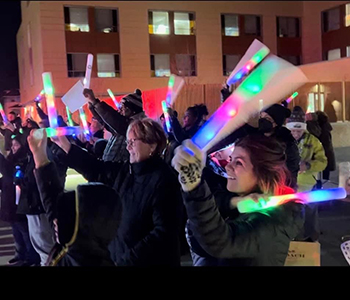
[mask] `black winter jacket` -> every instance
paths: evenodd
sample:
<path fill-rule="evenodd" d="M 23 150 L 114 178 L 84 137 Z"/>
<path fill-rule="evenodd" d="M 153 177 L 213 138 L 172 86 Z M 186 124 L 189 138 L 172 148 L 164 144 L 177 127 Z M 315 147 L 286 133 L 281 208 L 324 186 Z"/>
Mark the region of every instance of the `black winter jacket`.
<path fill-rule="evenodd" d="M 17 166 L 22 170 L 24 170 L 26 166 L 27 160 L 26 161 L 27 155 L 25 147 L 21 147 L 15 155 L 11 153 L 6 158 L 0 153 L 0 172 L 2 175 L 0 182 L 1 193 L 0 218 L 1 220 L 10 223 L 18 221 L 26 220 L 25 215 L 17 214 L 16 196 L 15 185 L 15 177 L 17 172 L 16 167 Z"/>
<path fill-rule="evenodd" d="M 95 159 L 84 150 L 76 146 L 72 145 L 67 157 L 69 166 L 81 174 L 89 181 L 97 181 L 114 187 L 121 199 L 123 207 L 122 219 L 118 230 L 117 241 L 116 264 L 120 266 L 148 266 L 163 265 L 180 266 L 179 242 L 179 229 L 182 221 L 180 188 L 177 180 L 170 168 L 160 157 L 152 157 L 143 162 L 131 164 L 127 163 L 105 162 Z"/>
<path fill-rule="evenodd" d="M 62 266 L 114 266 L 107 246 L 116 234 L 122 210 L 120 200 L 113 189 L 102 184 L 96 183 L 85 184 L 77 186 L 77 198 L 74 191 L 68 192 L 63 192 L 63 188 L 60 183 L 55 164 L 51 162 L 47 165 L 35 170 L 35 176 L 39 189 L 43 206 L 53 229 L 53 219 L 58 219 L 58 238 L 61 245 L 57 244 L 50 253 L 47 265 Z"/>
<path fill-rule="evenodd" d="M 242 214 L 235 218 L 230 217 L 225 221 L 219 212 L 214 198 L 211 193 L 206 183 L 202 182 L 196 189 L 187 193 L 183 191 L 183 197 L 187 212 L 190 226 L 194 237 L 205 252 L 221 261 L 218 265 L 247 266 L 283 266 L 288 253 L 290 241 L 295 238 L 300 231 L 304 223 L 304 216 L 303 205 L 291 202 L 270 210 L 265 210 L 264 213 L 258 213 Z"/>

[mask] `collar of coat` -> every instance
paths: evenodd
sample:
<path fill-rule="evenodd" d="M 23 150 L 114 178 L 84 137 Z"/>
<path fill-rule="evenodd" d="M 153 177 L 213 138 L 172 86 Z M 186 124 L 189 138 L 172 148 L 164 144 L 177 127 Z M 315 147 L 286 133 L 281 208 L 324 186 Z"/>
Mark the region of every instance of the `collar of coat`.
<path fill-rule="evenodd" d="M 153 172 L 157 167 L 158 165 L 162 163 L 162 159 L 157 155 L 149 158 L 144 161 L 136 163 L 130 164 L 130 173 L 136 174 L 137 175 L 141 175 Z"/>

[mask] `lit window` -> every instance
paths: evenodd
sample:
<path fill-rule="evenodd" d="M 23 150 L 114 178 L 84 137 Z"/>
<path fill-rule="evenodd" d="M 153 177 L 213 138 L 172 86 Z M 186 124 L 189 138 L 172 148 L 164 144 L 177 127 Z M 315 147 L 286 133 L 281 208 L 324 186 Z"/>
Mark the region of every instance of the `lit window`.
<path fill-rule="evenodd" d="M 117 32 L 117 12 L 116 10 L 108 9 L 95 9 L 95 17 L 96 31 L 101 32 L 109 33 L 110 32 Z"/>
<path fill-rule="evenodd" d="M 345 25 L 346 27 L 350 26 L 350 4 L 346 4 L 346 12 L 345 21 Z"/>
<path fill-rule="evenodd" d="M 251 15 L 246 15 L 245 14 L 244 19 L 245 35 L 255 35 L 259 36 L 261 35 L 260 22 L 260 18 L 259 16 Z"/>
<path fill-rule="evenodd" d="M 315 112 L 315 95 L 317 98 L 317 94 L 315 93 L 309 93 L 308 96 L 308 104 L 307 111 L 308 113 L 312 113 Z"/>
<path fill-rule="evenodd" d="M 280 37 L 299 37 L 299 20 L 298 18 L 290 17 L 277 17 L 277 36 Z"/>
<path fill-rule="evenodd" d="M 229 76 L 240 60 L 241 56 L 239 55 L 224 55 L 223 58 L 223 75 L 225 76 Z"/>
<path fill-rule="evenodd" d="M 167 35 L 170 33 L 169 28 L 169 19 L 168 12 L 151 11 L 150 13 L 149 11 L 149 34 L 163 34 Z"/>
<path fill-rule="evenodd" d="M 350 57 L 350 46 L 347 46 L 347 57 Z"/>
<path fill-rule="evenodd" d="M 193 55 L 180 54 L 176 54 L 175 58 L 176 66 L 176 71 L 177 75 L 182 76 L 196 76 L 196 67 L 195 56 Z"/>
<path fill-rule="evenodd" d="M 300 56 L 295 56 L 285 55 L 281 55 L 280 57 L 285 60 L 289 62 L 294 65 L 300 65 Z"/>
<path fill-rule="evenodd" d="M 89 32 L 88 14 L 88 10 L 87 8 L 77 7 L 65 7 L 64 10 L 65 20 L 66 30 L 68 31 L 72 31 Z"/>
<path fill-rule="evenodd" d="M 29 22 L 27 26 L 27 33 L 28 47 L 29 53 L 28 51 L 29 57 L 30 75 L 30 83 L 32 87 L 34 84 L 34 73 L 33 58 L 33 54 L 31 40 L 31 23 Z"/>
<path fill-rule="evenodd" d="M 340 48 L 336 49 L 333 49 L 328 51 L 327 60 L 329 61 L 339 59 L 341 58 L 341 52 Z"/>
<path fill-rule="evenodd" d="M 239 30 L 238 19 L 238 15 L 222 15 L 222 27 L 223 35 L 228 36 L 239 36 Z"/>
<path fill-rule="evenodd" d="M 190 13 L 185 13 L 175 12 L 174 15 L 174 31 L 175 35 L 194 35 L 194 14 Z"/>
<path fill-rule="evenodd" d="M 97 54 L 97 71 L 98 77 L 120 77 L 119 62 L 119 55 L 113 54 Z"/>
<path fill-rule="evenodd" d="M 151 55 L 151 76 L 154 77 L 160 77 L 169 76 L 171 75 L 170 68 L 170 56 L 167 54 L 154 54 L 156 55 Z"/>
<path fill-rule="evenodd" d="M 87 55 L 89 54 L 83 53 L 70 53 L 68 54 L 67 55 L 68 77 L 84 77 L 85 75 L 86 64 L 87 60 Z"/>
<path fill-rule="evenodd" d="M 322 14 L 323 32 L 326 32 L 339 29 L 340 27 L 340 12 L 339 7 L 323 12 Z"/>

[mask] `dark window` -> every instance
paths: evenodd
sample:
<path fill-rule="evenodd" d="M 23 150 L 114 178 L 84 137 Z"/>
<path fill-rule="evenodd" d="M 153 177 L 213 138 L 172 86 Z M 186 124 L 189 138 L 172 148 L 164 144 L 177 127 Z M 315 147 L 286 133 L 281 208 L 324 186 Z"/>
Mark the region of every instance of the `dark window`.
<path fill-rule="evenodd" d="M 223 75 L 225 76 L 229 76 L 240 60 L 241 56 L 242 55 L 223 55 Z"/>
<path fill-rule="evenodd" d="M 280 57 L 285 60 L 293 64 L 294 65 L 300 65 L 301 63 L 301 61 L 300 56 L 292 56 L 288 55 L 290 56 L 281 55 Z"/>
<path fill-rule="evenodd" d="M 86 63 L 88 54 L 84 53 L 68 53 L 67 56 L 68 77 L 84 77 L 85 75 Z"/>
<path fill-rule="evenodd" d="M 322 28 L 323 32 L 327 32 L 339 29 L 340 27 L 340 8 L 338 7 L 327 11 L 322 12 Z"/>
<path fill-rule="evenodd" d="M 254 35 L 261 36 L 261 31 L 260 18 L 259 16 L 251 15 L 246 15 L 245 14 L 244 19 L 245 35 Z"/>
<path fill-rule="evenodd" d="M 182 76 L 196 76 L 196 62 L 195 55 L 180 54 L 176 54 L 175 56 L 176 66 L 176 71 L 177 75 Z"/>
<path fill-rule="evenodd" d="M 298 37 L 300 36 L 299 31 L 299 18 L 289 17 L 277 17 L 277 36 L 280 37 Z"/>
<path fill-rule="evenodd" d="M 96 31 L 101 32 L 109 33 L 110 32 L 117 32 L 117 10 L 113 9 L 95 9 L 95 17 Z"/>

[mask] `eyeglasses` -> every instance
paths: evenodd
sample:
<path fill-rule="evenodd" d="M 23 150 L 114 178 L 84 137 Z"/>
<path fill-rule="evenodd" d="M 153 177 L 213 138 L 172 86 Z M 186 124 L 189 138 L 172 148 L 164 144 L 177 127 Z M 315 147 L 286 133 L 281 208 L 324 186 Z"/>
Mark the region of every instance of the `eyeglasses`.
<path fill-rule="evenodd" d="M 126 140 L 125 142 L 127 146 L 129 146 L 133 147 L 134 146 L 134 142 L 138 140 L 142 140 L 141 139 L 135 138 L 136 139 Z"/>

